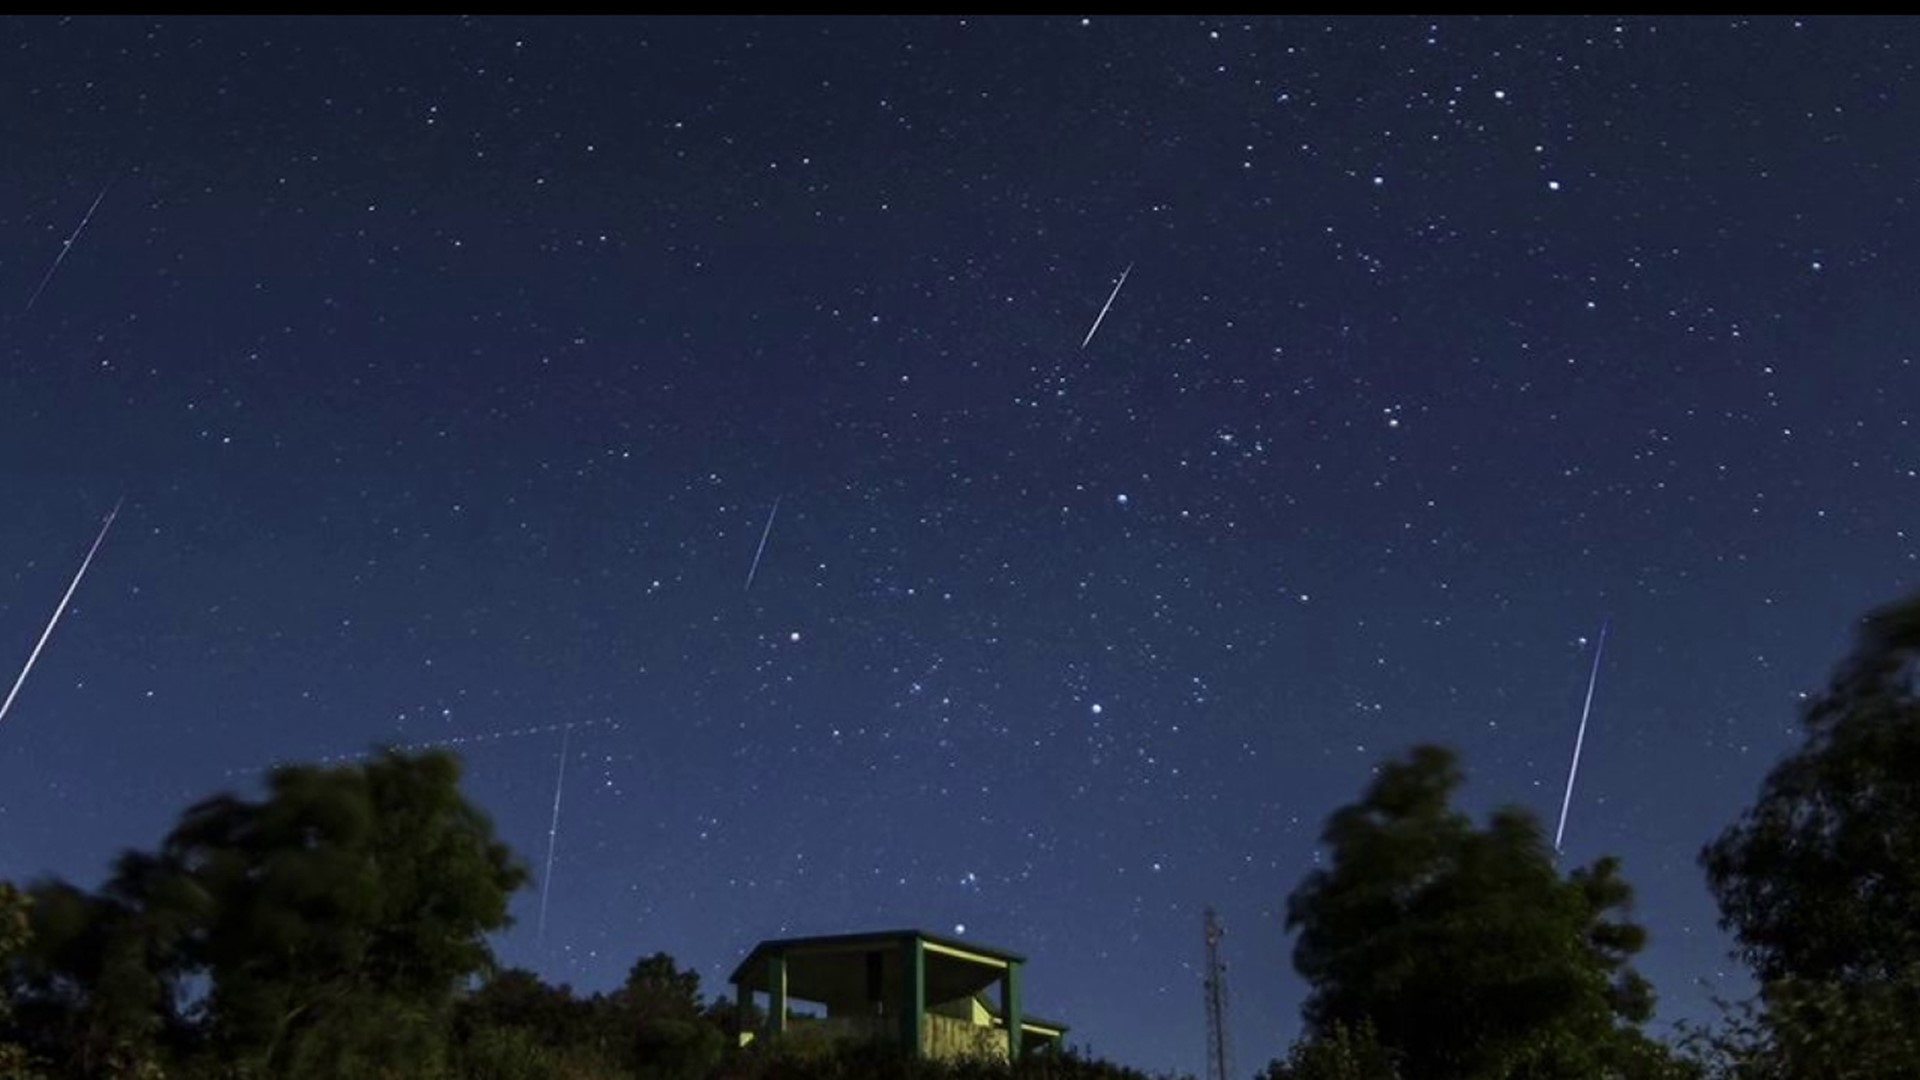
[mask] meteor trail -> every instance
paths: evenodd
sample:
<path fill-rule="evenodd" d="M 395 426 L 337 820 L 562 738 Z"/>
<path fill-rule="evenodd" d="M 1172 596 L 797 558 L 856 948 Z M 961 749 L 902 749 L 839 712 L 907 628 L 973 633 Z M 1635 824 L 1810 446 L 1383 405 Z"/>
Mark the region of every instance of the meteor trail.
<path fill-rule="evenodd" d="M 1124 270 L 1088 332 L 1082 343 L 1083 350 L 1087 347 L 1124 284 L 1134 264 L 1130 263 Z"/>
<path fill-rule="evenodd" d="M 58 254 L 41 280 L 26 305 L 23 314 L 30 311 L 89 222 L 111 185 L 111 181 L 103 187 L 75 230 L 64 242 Z"/>
<path fill-rule="evenodd" d="M 769 514 L 747 576 L 743 592 L 750 590 L 763 554 L 781 499 L 776 497 Z"/>
<path fill-rule="evenodd" d="M 508 739 L 529 737 L 577 727 L 606 726 L 617 730 L 620 721 L 609 717 L 600 719 L 518 727 L 404 743 L 386 743 L 386 749 L 402 752 L 411 752 L 442 747 L 475 745 Z M 227 769 L 223 774 L 229 778 L 258 774 L 298 761 L 315 765 L 327 765 L 365 760 L 381 752 L 360 750 L 299 759 L 277 759 L 268 765 Z"/>
<path fill-rule="evenodd" d="M 541 896 L 539 909 L 536 947 L 543 947 L 549 899 L 552 891 L 554 861 L 567 755 L 567 745 L 571 730 L 571 724 L 563 728 L 559 768 L 557 774 L 543 878 L 541 882 Z"/>
<path fill-rule="evenodd" d="M 5 718 L 27 677 L 78 587 L 92 560 L 105 538 L 122 504 L 118 501 L 107 516 L 101 529 L 27 660 L 4 702 L 0 704 L 0 723 Z"/>
<path fill-rule="evenodd" d="M 1568 811 L 1579 764 L 1602 656 L 1610 624 L 1608 620 L 1603 622 L 1598 638 L 1577 735 L 1554 843 L 1556 855 L 1560 852 L 1568 815 Z"/>

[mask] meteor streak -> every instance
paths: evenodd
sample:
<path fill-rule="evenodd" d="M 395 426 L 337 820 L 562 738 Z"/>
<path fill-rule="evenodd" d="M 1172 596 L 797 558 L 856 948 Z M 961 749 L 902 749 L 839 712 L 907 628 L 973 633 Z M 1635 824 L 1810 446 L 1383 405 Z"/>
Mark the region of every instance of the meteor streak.
<path fill-rule="evenodd" d="M 93 543 L 7 696 L 4 702 L 0 704 L 0 723 L 5 718 L 27 677 L 48 641 L 54 629 L 79 585 L 92 560 L 105 538 L 119 511 L 121 503 L 117 501 L 114 507 L 107 516 L 98 535 Z"/>
<path fill-rule="evenodd" d="M 549 899 L 552 893 L 553 871 L 567 754 L 567 745 L 571 730 L 571 724 L 563 728 L 559 768 L 557 773 L 545 864 L 542 881 L 537 933 L 536 947 L 543 947 Z"/>
<path fill-rule="evenodd" d="M 1609 620 L 1603 622 L 1597 642 L 1579 725 L 1554 843 L 1556 855 L 1560 853 L 1570 804 L 1597 682 L 1597 677 L 1610 624 Z"/>
<path fill-rule="evenodd" d="M 1130 273 L 1134 264 L 1130 263 L 1124 270 L 1088 332 L 1082 343 L 1083 351 L 1097 331 Z"/>
<path fill-rule="evenodd" d="M 31 296 L 23 311 L 23 315 L 30 311 L 91 219 L 111 185 L 111 181 L 103 187 L 75 230 L 64 242 L 59 252 Z"/>
<path fill-rule="evenodd" d="M 386 748 L 402 752 L 410 752 L 435 748 L 474 745 L 508 739 L 529 737 L 577 727 L 606 726 L 617 729 L 620 721 L 610 718 L 527 726 L 390 745 Z M 297 760 L 312 765 L 329 765 L 365 760 L 380 752 L 362 750 L 330 754 Z M 229 778 L 258 774 L 283 765 L 294 763 L 296 759 L 277 759 L 270 765 L 229 769 L 223 774 Z"/>
<path fill-rule="evenodd" d="M 776 497 L 768 515 L 761 537 L 749 570 L 743 591 L 749 591 L 756 575 L 781 499 Z"/>

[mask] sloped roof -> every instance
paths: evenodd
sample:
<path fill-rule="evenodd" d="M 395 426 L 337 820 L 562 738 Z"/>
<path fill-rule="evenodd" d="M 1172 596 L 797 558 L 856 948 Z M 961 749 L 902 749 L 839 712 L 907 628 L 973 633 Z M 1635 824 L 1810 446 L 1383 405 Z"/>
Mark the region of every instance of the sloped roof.
<path fill-rule="evenodd" d="M 862 952 L 889 945 L 902 946 L 914 939 L 958 952 L 976 954 L 1003 963 L 1025 963 L 1026 957 L 1020 954 L 973 942 L 916 929 L 893 930 L 764 940 L 755 946 L 729 976 L 729 982 L 737 984 L 760 976 L 766 960 L 773 956 L 800 953 Z"/>

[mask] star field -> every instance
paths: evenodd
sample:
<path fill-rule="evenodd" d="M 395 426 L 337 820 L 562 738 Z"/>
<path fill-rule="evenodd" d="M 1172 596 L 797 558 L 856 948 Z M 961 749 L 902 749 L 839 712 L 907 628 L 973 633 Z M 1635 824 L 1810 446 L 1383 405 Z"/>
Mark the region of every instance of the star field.
<path fill-rule="evenodd" d="M 1920 585 L 1920 247 L 1920 77 L 1914 24 L 1876 19 L 1067 19 L 0 19 L 0 595 L 0 669 L 12 680 L 114 500 L 125 507 L 0 732 L 0 878 L 98 881 L 119 849 L 153 846 L 189 800 L 254 784 L 272 762 L 354 755 L 375 741 L 452 745 L 506 841 L 543 870 L 557 774 L 566 770 L 544 943 L 527 889 L 499 956 L 587 990 L 613 986 L 638 956 L 664 949 L 701 972 L 709 993 L 760 938 L 922 925 L 1027 954 L 1026 1001 L 1100 1055 L 1154 1071 L 1202 1067 L 1201 909 L 1223 915 L 1236 1055 L 1245 1073 L 1280 1054 L 1299 1025 L 1283 900 L 1316 861 L 1320 826 L 1384 758 L 1423 740 L 1461 749 L 1474 811 L 1517 800 L 1554 823 L 1596 633 L 1612 620 L 1567 836 L 1569 861 L 1620 853 L 1653 940 L 1641 961 L 1671 1022 L 1743 988 L 1693 857 L 1751 798 L 1864 611 Z"/>

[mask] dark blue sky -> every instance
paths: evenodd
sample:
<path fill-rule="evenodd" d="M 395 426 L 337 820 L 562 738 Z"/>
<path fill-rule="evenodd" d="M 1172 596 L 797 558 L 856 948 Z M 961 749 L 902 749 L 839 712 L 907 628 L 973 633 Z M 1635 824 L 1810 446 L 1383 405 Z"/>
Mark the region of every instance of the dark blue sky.
<path fill-rule="evenodd" d="M 10 685 L 109 507 L 126 507 L 0 732 L 0 877 L 98 880 L 118 849 L 155 844 L 181 807 L 276 760 L 354 753 L 376 740 L 455 743 L 506 839 L 543 870 L 563 726 L 572 730 L 544 944 L 529 890 L 501 957 L 594 990 L 659 948 L 700 969 L 711 991 L 760 937 L 918 925 L 1027 953 L 1029 1003 L 1101 1054 L 1149 1069 L 1202 1069 L 1201 909 L 1226 920 L 1233 1032 L 1243 1073 L 1279 1053 L 1298 1026 L 1283 899 L 1315 862 L 1319 826 L 1384 757 L 1426 740 L 1462 750 L 1474 810 L 1519 800 L 1554 825 L 1595 633 L 1613 619 L 1566 845 L 1570 861 L 1621 853 L 1653 939 L 1643 961 L 1670 1021 L 1740 987 L 1693 856 L 1751 797 L 1864 611 L 1920 584 L 1917 29 L 1906 20 L 1063 19 L 3 20 L 0 36 L 0 656 Z M 98 196 L 100 203 L 29 310 L 35 289 Z"/>

